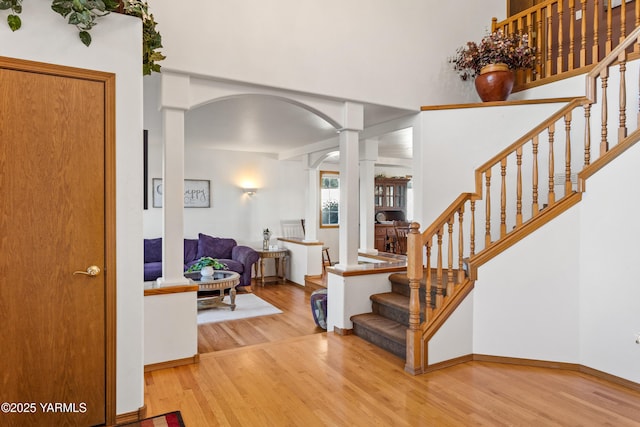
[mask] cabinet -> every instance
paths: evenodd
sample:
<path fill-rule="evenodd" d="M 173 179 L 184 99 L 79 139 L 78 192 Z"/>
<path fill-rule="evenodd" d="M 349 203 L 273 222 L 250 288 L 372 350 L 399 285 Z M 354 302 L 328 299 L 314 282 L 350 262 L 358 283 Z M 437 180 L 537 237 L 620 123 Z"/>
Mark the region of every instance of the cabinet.
<path fill-rule="evenodd" d="M 406 221 L 407 197 L 407 191 L 409 178 L 399 177 L 388 178 L 384 177 L 375 178 L 374 197 L 374 202 L 376 217 L 374 245 L 377 250 L 383 252 L 388 252 L 394 249 L 388 244 L 395 239 L 395 232 L 393 226 L 393 221 Z"/>
<path fill-rule="evenodd" d="M 384 178 L 380 177 L 375 179 L 374 198 L 374 202 L 376 213 L 383 211 L 400 211 L 406 214 L 407 196 L 407 184 L 410 178 Z"/>

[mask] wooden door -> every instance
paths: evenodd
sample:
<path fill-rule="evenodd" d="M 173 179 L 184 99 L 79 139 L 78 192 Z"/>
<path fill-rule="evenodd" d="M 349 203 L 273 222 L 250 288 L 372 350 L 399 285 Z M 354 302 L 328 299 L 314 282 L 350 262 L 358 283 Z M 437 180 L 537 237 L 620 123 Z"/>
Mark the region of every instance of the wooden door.
<path fill-rule="evenodd" d="M 115 414 L 113 398 L 114 335 L 112 324 L 114 315 L 113 243 L 107 241 L 113 238 L 112 116 L 110 75 L 36 64 L 0 58 L 0 340 L 2 347 L 0 382 L 0 425 L 40 425 L 99 425 L 112 421 Z M 94 264 L 102 271 L 95 276 L 73 273 L 86 270 Z"/>

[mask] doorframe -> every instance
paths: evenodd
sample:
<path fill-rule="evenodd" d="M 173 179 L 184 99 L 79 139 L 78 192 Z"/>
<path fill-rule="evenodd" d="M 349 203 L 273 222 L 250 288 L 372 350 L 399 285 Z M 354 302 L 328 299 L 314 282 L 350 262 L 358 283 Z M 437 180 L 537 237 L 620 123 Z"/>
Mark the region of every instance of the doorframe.
<path fill-rule="evenodd" d="M 105 142 L 104 146 L 105 164 L 105 260 L 105 353 L 105 425 L 116 425 L 116 348 L 117 304 L 116 289 L 117 285 L 116 276 L 116 138 L 116 112 L 115 103 L 116 75 L 112 73 L 5 57 L 0 56 L 0 68 L 12 70 L 94 81 L 103 83 L 105 92 L 104 107 L 105 117 L 104 128 Z"/>

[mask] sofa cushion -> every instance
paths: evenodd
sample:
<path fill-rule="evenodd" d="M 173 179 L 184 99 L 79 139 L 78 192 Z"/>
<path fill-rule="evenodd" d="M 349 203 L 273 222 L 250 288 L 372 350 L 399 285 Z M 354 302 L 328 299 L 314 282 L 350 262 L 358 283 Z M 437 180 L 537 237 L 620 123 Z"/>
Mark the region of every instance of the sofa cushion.
<path fill-rule="evenodd" d="M 162 262 L 162 238 L 156 238 L 154 239 L 144 239 L 144 263 L 157 262 Z"/>
<path fill-rule="evenodd" d="M 152 281 L 162 276 L 162 262 L 151 262 L 147 263 L 144 263 L 144 281 Z"/>
<path fill-rule="evenodd" d="M 200 233 L 199 232 L 197 259 L 204 257 L 211 257 L 217 259 L 232 259 L 232 250 L 237 244 L 234 239 L 226 238 L 217 238 Z"/>
<path fill-rule="evenodd" d="M 198 239 L 184 239 L 184 264 L 187 264 L 197 259 L 198 243 Z"/>

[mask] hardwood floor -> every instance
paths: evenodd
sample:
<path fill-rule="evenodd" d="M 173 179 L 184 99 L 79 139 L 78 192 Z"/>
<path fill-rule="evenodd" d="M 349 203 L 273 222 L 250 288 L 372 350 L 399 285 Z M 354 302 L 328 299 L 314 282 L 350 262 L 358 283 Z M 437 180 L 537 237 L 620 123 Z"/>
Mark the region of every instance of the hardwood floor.
<path fill-rule="evenodd" d="M 187 427 L 214 426 L 421 426 L 462 426 L 477 425 L 500 426 L 598 426 L 603 425 L 640 426 L 640 393 L 585 374 L 563 370 L 480 362 L 470 362 L 420 376 L 410 376 L 403 371 L 404 361 L 354 336 L 341 336 L 316 329 L 308 309 L 309 293 L 292 285 L 268 285 L 263 289 L 255 288 L 255 293 L 292 313 L 270 316 L 272 320 L 254 318 L 252 326 L 241 324 L 221 326 L 200 334 L 208 335 L 209 345 L 216 347 L 214 336 L 220 336 L 227 349 L 201 354 L 199 364 L 145 373 L 145 401 L 148 416 L 180 409 Z"/>
<path fill-rule="evenodd" d="M 286 284 L 267 283 L 264 287 L 254 284 L 252 287 L 253 293 L 283 311 L 282 314 L 217 323 L 198 325 L 198 350 L 200 354 L 274 341 L 324 332 L 324 330 L 316 326 L 313 320 L 310 307 L 310 292 L 305 292 L 304 288 L 290 283 Z"/>

